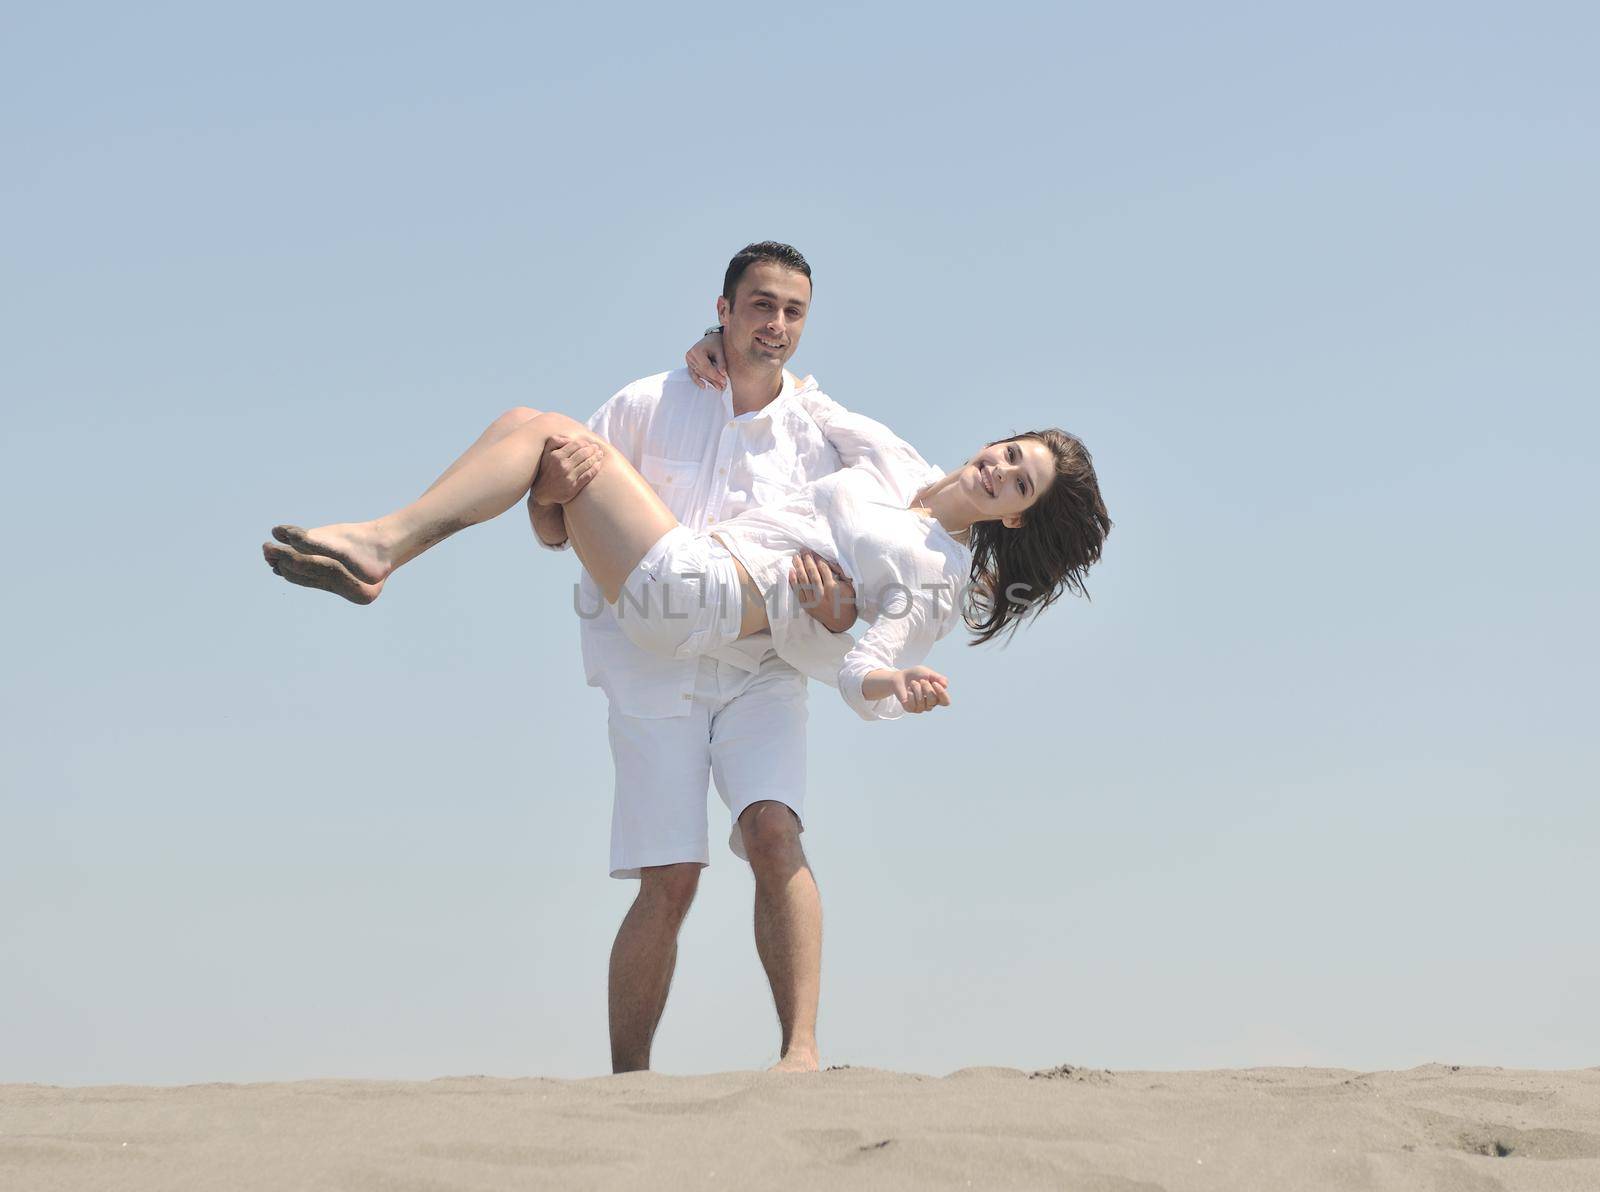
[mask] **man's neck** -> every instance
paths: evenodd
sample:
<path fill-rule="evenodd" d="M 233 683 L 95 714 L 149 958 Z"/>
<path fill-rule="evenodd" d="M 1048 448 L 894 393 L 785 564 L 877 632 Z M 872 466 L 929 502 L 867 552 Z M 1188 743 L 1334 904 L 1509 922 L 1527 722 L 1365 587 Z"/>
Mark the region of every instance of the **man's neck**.
<path fill-rule="evenodd" d="M 740 415 L 762 409 L 776 399 L 783 389 L 783 371 L 781 367 L 774 371 L 740 368 L 729 362 L 729 378 L 732 391 L 732 402 L 734 413 Z"/>

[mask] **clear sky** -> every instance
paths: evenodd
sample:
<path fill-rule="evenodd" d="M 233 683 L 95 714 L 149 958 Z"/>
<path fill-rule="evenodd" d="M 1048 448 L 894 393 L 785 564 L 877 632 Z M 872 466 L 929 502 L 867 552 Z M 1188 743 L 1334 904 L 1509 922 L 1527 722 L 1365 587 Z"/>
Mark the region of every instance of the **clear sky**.
<path fill-rule="evenodd" d="M 794 367 L 949 467 L 987 438 L 1058 423 L 1091 445 L 1116 526 L 1086 601 L 1065 601 L 1005 649 L 941 645 L 955 706 L 897 724 L 867 725 L 813 684 L 807 846 L 825 902 L 822 1061 L 942 1074 L 968 1064 L 1177 1067 L 1448 1062 L 1565 1067 L 1600 1064 L 1594 513 L 1600 258 L 1595 9 L 1578 4 L 660 6 L 656 5 L 26 5 L 0 18 L 0 355 L 8 532 L 0 822 L 0 1080 L 77 1083 L 608 1072 L 604 979 L 611 940 L 636 886 L 606 876 L 611 785 L 603 695 L 582 685 L 570 559 L 538 553 L 518 512 L 445 543 L 365 610 L 274 580 L 258 552 L 270 525 L 370 518 L 410 499 L 499 412 L 520 404 L 586 415 L 627 381 L 672 367 L 708 321 L 728 256 L 754 238 L 792 241 L 815 266 L 815 305 Z M 751 938 L 751 873 L 725 849 L 725 811 L 710 794 L 713 857 L 686 925 L 655 1066 L 678 1074 L 763 1066 L 777 1058 L 778 1027 Z"/>

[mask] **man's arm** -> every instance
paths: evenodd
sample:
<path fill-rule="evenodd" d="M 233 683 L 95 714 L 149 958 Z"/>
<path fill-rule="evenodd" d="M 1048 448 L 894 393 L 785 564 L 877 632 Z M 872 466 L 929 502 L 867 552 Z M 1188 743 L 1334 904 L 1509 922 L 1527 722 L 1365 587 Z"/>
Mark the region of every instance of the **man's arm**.
<path fill-rule="evenodd" d="M 789 581 L 801 609 L 831 633 L 845 634 L 858 618 L 853 582 L 834 563 L 810 551 L 803 551 L 791 561 Z"/>
<path fill-rule="evenodd" d="M 544 548 L 564 551 L 569 546 L 562 505 L 571 500 L 593 477 L 604 463 L 606 453 L 591 442 L 566 436 L 554 436 L 542 459 L 537 477 L 527 500 L 527 510 L 536 540 Z M 638 403 L 628 389 L 623 389 L 603 404 L 587 422 L 589 429 L 619 449 L 631 460 L 637 461 L 641 419 Z"/>
<path fill-rule="evenodd" d="M 530 494 L 528 509 L 531 526 L 540 544 L 551 549 L 566 549 L 568 544 L 563 511 L 560 504 L 546 505 L 537 505 Z"/>
<path fill-rule="evenodd" d="M 598 473 L 605 461 L 605 453 L 601 446 L 591 441 L 564 435 L 552 435 L 540 461 L 538 471 L 527 501 L 529 517 L 536 536 L 541 545 L 554 549 L 565 549 L 567 545 L 562 506 L 576 496 Z"/>

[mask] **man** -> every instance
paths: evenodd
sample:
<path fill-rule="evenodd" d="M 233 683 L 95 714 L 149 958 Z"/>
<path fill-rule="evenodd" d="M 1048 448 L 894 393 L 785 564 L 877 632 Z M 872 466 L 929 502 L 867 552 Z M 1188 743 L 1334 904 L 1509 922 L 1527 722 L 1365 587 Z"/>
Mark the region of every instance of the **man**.
<path fill-rule="evenodd" d="M 815 1031 L 820 988 L 821 914 L 819 892 L 798 838 L 803 830 L 806 702 L 804 678 L 772 651 L 768 633 L 742 640 L 710 657 L 677 661 L 648 654 L 628 641 L 587 573 L 579 591 L 586 678 L 608 695 L 610 740 L 616 776 L 611 841 L 611 876 L 640 880 L 640 889 L 613 943 L 609 976 L 609 1019 L 614 1073 L 646 1069 L 675 966 L 678 934 L 710 856 L 705 814 L 708 776 L 732 815 L 729 848 L 750 863 L 755 877 L 755 938 L 782 1028 L 779 1071 L 815 1071 L 820 1066 Z M 717 305 L 728 385 L 719 392 L 705 392 L 683 368 L 643 379 L 623 388 L 592 416 L 588 425 L 623 452 L 686 527 L 699 531 L 755 505 L 770 503 L 841 466 L 841 457 L 795 396 L 815 385 L 797 381 L 784 367 L 798 346 L 812 298 L 811 267 L 792 246 L 767 241 L 745 247 L 729 264 Z M 573 440 L 548 450 L 527 506 L 540 544 L 559 550 L 567 544 L 560 505 L 592 477 L 598 454 Z M 811 614 L 839 633 L 854 619 L 853 592 L 821 560 L 803 558 L 794 569 Z"/>

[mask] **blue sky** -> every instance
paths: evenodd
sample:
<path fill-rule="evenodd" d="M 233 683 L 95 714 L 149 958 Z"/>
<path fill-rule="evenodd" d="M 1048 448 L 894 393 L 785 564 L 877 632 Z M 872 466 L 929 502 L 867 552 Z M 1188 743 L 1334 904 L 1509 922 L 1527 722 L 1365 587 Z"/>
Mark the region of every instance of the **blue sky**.
<path fill-rule="evenodd" d="M 610 788 L 603 696 L 581 684 L 570 560 L 537 553 L 516 516 L 458 537 L 400 576 L 370 610 L 285 588 L 259 562 L 268 526 L 372 517 L 411 498 L 500 411 L 521 404 L 585 415 L 625 382 L 672 366 L 708 320 L 728 256 L 753 238 L 792 241 L 815 266 L 816 301 L 795 366 L 948 466 L 987 438 L 1058 423 L 1091 445 L 1116 527 L 1084 601 L 1064 602 L 1005 649 L 939 648 L 955 707 L 901 724 L 868 726 L 813 684 L 807 847 L 824 897 L 823 1061 L 938 1073 L 972 1063 L 1167 1068 L 1264 1064 L 1589 1066 L 1600 1051 L 1593 674 L 1597 277 L 1594 13 L 1585 5 L 843 6 L 715 11 L 349 4 L 229 11 L 198 5 L 35 7 L 0 23 L 0 380 L 7 398 L 3 491 L 13 509 L 0 840 L 0 1016 L 10 1023 L 0 1080 L 84 1083 L 605 1072 L 605 958 L 634 886 L 606 877 Z M 655 1066 L 687 1074 L 771 1063 L 779 1037 L 750 933 L 751 879 L 710 796 L 713 858 L 688 921 Z"/>

